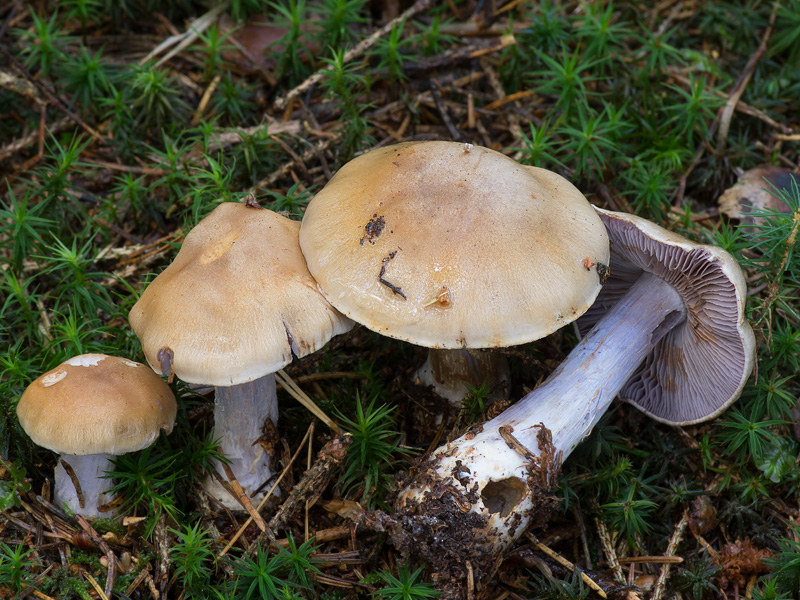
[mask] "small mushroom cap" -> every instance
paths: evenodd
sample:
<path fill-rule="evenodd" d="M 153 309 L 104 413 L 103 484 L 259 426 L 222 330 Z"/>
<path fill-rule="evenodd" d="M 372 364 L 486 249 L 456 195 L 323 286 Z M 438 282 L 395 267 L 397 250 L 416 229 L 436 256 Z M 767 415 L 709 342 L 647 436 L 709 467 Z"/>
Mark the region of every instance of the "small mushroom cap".
<path fill-rule="evenodd" d="M 77 455 L 106 454 L 118 455 L 148 447 L 155 441 L 162 429 L 168 433 L 172 431 L 177 409 L 176 400 L 169 387 L 158 375 L 144 365 L 127 359 L 100 354 L 84 354 L 72 358 L 34 380 L 24 392 L 17 406 L 17 415 L 23 428 L 36 444 L 59 453 Z"/>
<path fill-rule="evenodd" d="M 601 286 L 595 265 L 608 263 L 608 241 L 602 223 L 582 194 L 565 179 L 547 170 L 523 166 L 494 150 L 452 142 L 410 142 L 373 150 L 345 164 L 307 206 L 299 239 L 310 270 L 326 298 L 343 313 L 379 333 L 430 348 L 481 348 L 502 347 L 537 340 L 577 318 L 591 305 Z"/>
<path fill-rule="evenodd" d="M 671 284 L 683 298 L 686 306 L 686 319 L 664 334 L 651 353 L 622 388 L 618 396 L 658 421 L 675 425 L 688 425 L 711 419 L 726 409 L 739 395 L 752 370 L 755 356 L 755 342 L 752 330 L 744 315 L 746 286 L 742 270 L 731 255 L 718 247 L 698 244 L 642 218 L 627 214 L 597 209 L 609 233 L 611 252 L 610 275 L 595 303 L 577 323 L 583 334 L 619 299 L 644 271 L 654 274 Z"/>
<path fill-rule="evenodd" d="M 141 341 L 146 358 L 155 371 L 162 372 L 161 357 L 170 352 L 173 372 L 186 382 L 219 386 L 231 386 L 254 380 L 276 371 L 292 361 L 292 355 L 302 357 L 319 349 L 335 335 L 348 331 L 353 323 L 337 312 L 320 293 L 306 266 L 298 242 L 299 223 L 268 210 L 237 203 L 222 203 L 188 233 L 174 261 L 150 283 L 130 312 L 129 322 Z"/>

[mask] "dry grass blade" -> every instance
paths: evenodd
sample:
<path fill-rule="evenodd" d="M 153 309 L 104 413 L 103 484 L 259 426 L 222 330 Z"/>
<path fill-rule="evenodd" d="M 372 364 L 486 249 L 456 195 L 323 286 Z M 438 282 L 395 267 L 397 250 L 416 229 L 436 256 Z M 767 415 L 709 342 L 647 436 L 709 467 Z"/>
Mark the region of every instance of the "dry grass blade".
<path fill-rule="evenodd" d="M 312 413 L 337 434 L 341 433 L 341 428 L 317 406 L 311 398 L 304 392 L 299 387 L 284 370 L 281 369 L 275 373 L 276 380 L 281 386 L 285 390 Z"/>
<path fill-rule="evenodd" d="M 227 9 L 230 2 L 226 1 L 219 4 L 192 22 L 188 30 L 179 35 L 172 36 L 163 42 L 147 55 L 138 62 L 141 65 L 145 64 L 170 46 L 177 45 L 164 56 L 156 62 L 155 66 L 158 67 L 193 43 L 203 31 L 213 24 L 220 15 Z"/>
<path fill-rule="evenodd" d="M 571 562 L 546 546 L 540 543 L 536 538 L 529 534 L 526 535 L 533 545 L 540 551 L 547 555 L 566 568 L 572 573 L 575 569 L 575 565 Z M 603 589 L 587 575 L 582 571 L 580 571 L 581 579 L 594 591 L 602 598 L 606 599 L 607 595 Z"/>

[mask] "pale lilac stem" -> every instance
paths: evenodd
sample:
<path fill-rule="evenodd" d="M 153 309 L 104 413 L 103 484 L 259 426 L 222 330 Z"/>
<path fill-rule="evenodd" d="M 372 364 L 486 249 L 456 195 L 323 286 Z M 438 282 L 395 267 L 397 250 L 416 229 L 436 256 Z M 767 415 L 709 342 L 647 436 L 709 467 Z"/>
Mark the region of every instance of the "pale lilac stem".
<path fill-rule="evenodd" d="M 253 381 L 233 386 L 215 388 L 214 435 L 220 442 L 219 447 L 222 454 L 230 461 L 229 465 L 238 482 L 251 500 L 257 501 L 263 496 L 265 489 L 256 494 L 256 490 L 273 476 L 273 470 L 270 464 L 270 457 L 256 441 L 262 436 L 264 425 L 268 418 L 276 426 L 278 419 L 278 410 L 275 379 L 273 373 Z M 229 508 L 242 510 L 241 504 L 227 493 L 212 477 L 206 480 L 205 489 Z M 223 465 L 217 465 L 216 470 L 224 477 Z"/>
<path fill-rule="evenodd" d="M 612 307 L 545 382 L 500 415 L 484 424 L 481 432 L 460 437 L 433 454 L 430 468 L 421 473 L 401 495 L 401 504 L 421 504 L 414 514 L 425 514 L 423 494 L 444 482 L 451 484 L 450 490 L 463 491 L 465 499 L 474 498 L 470 491 L 477 490 L 479 495 L 468 510 L 488 517 L 487 537 L 480 542 L 493 551 L 509 546 L 525 529 L 540 498 L 526 485 L 530 463 L 520 452 L 511 448 L 498 430 L 503 425 L 520 444 L 536 455 L 540 453 L 537 437 L 542 423 L 550 432 L 555 450 L 565 458 L 591 431 L 621 388 L 665 333 L 685 319 L 686 309 L 683 301 L 671 285 L 645 272 L 618 303 Z"/>

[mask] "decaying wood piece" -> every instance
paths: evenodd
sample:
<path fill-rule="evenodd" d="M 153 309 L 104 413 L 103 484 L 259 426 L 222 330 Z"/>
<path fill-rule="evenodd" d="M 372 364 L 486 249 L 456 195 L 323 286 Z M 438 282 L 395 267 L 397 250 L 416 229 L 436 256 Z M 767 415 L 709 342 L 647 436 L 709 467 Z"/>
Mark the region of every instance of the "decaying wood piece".
<path fill-rule="evenodd" d="M 291 491 L 286 499 L 269 523 L 269 528 L 274 531 L 278 530 L 286 526 L 295 510 L 302 504 L 314 505 L 329 482 L 334 468 L 339 465 L 346 455 L 347 449 L 352 443 L 352 435 L 344 434 L 334 438 L 326 444 L 318 454 L 316 463 L 309 469 Z"/>
<path fill-rule="evenodd" d="M 318 452 L 316 463 L 306 472 L 302 478 L 292 489 L 283 503 L 268 524 L 266 531 L 260 533 L 255 543 L 250 546 L 247 555 L 252 556 L 258 547 L 268 542 L 280 546 L 273 533 L 287 526 L 291 517 L 300 506 L 311 505 L 315 503 L 327 486 L 336 466 L 340 464 L 352 442 L 352 434 L 343 434 L 332 439 Z"/>

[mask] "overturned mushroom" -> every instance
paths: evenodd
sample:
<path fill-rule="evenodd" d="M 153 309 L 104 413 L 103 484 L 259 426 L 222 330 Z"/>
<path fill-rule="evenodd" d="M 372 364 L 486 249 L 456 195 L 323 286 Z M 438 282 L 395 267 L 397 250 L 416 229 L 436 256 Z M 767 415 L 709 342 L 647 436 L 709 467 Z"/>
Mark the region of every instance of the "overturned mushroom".
<path fill-rule="evenodd" d="M 423 383 L 432 384 L 440 395 L 459 402 L 465 393 L 464 381 L 478 387 L 485 381 L 502 386 L 505 361 L 480 349 L 505 347 L 537 340 L 575 319 L 589 307 L 602 286 L 596 265 L 608 263 L 608 241 L 602 223 L 581 193 L 565 179 L 547 170 L 524 166 L 499 153 L 482 147 L 442 141 L 404 143 L 374 150 L 346 163 L 308 205 L 300 232 L 300 243 L 310 270 L 328 301 L 349 317 L 378 333 L 430 348 L 428 362 L 417 374 Z"/>
<path fill-rule="evenodd" d="M 260 442 L 267 419 L 276 425 L 278 417 L 274 372 L 291 362 L 293 356 L 301 357 L 320 349 L 330 338 L 351 328 L 353 324 L 325 301 L 307 269 L 298 244 L 299 223 L 268 210 L 244 204 L 222 203 L 189 233 L 172 264 L 149 285 L 131 311 L 129 321 L 141 341 L 147 360 L 156 372 L 173 373 L 188 383 L 215 385 L 215 436 L 219 438 L 221 453 L 231 461 L 231 469 L 247 495 L 256 498 L 255 491 L 272 477 L 269 456 Z M 205 488 L 230 508 L 241 507 L 215 480 L 208 480 Z"/>
<path fill-rule="evenodd" d="M 699 245 L 640 218 L 597 209 L 610 234 L 612 274 L 594 305 L 583 318 L 592 329 L 546 381 L 503 413 L 483 425 L 480 433 L 470 433 L 439 449 L 423 463 L 410 485 L 402 492 L 396 505 L 399 524 L 392 537 L 400 548 L 433 564 L 442 582 L 463 580 L 467 562 L 477 583 L 488 581 L 499 556 L 531 524 L 546 520 L 550 501 L 546 490 L 554 484 L 561 461 L 587 436 L 617 394 L 661 422 L 679 425 L 696 423 L 716 416 L 738 397 L 753 367 L 755 345 L 752 330 L 744 318 L 745 284 L 743 274 L 732 257 L 717 247 Z M 463 590 L 449 590 L 458 596 Z"/>
<path fill-rule="evenodd" d="M 110 457 L 146 448 L 154 442 L 162 430 L 171 433 L 177 410 L 176 401 L 168 385 L 146 366 L 126 359 L 102 354 L 86 354 L 71 358 L 33 381 L 24 392 L 17 406 L 17 414 L 22 427 L 35 443 L 61 454 L 56 467 L 54 494 L 56 505 L 66 505 L 70 511 L 89 517 L 110 516 L 114 511 L 100 509 L 114 501 L 110 491 L 114 484 L 104 474 L 114 469 Z"/>

